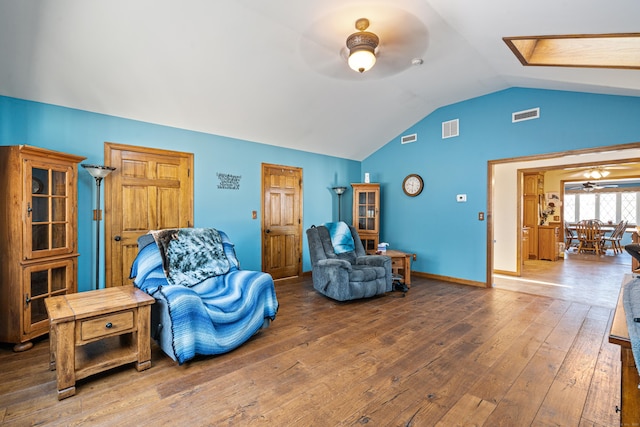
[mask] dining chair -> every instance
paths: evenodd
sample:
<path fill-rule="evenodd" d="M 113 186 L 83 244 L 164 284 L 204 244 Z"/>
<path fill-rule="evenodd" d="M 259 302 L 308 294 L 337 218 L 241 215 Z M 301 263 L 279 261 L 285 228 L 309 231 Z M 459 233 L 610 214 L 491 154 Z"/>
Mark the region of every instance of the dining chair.
<path fill-rule="evenodd" d="M 581 220 L 576 225 L 576 234 L 579 240 L 578 251 L 580 253 L 587 251 L 593 252 L 599 255 L 603 248 L 603 234 L 600 222 L 595 220 Z"/>
<path fill-rule="evenodd" d="M 578 246 L 579 242 L 579 240 L 574 230 L 570 228 L 569 222 L 565 221 L 564 222 L 565 244 L 566 249 L 568 249 L 574 245 L 573 241 L 575 240 L 576 241 L 575 246 Z"/>
<path fill-rule="evenodd" d="M 611 233 L 611 234 L 607 236 L 603 236 L 603 246 L 608 242 L 610 243 L 610 248 L 615 252 L 613 254 L 622 253 L 621 242 L 627 227 L 627 221 L 623 221 L 625 220 L 619 222 Z M 606 246 L 604 248 L 606 251 Z"/>

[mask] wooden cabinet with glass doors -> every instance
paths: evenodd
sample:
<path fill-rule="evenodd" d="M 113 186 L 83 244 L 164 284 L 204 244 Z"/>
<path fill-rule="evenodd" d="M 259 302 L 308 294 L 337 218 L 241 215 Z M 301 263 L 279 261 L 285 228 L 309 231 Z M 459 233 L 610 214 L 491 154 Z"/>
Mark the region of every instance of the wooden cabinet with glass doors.
<path fill-rule="evenodd" d="M 357 230 L 364 247 L 365 251 L 376 251 L 379 241 L 379 226 L 380 204 L 380 188 L 379 184 L 365 183 L 360 184 L 351 184 L 353 191 L 353 225 Z"/>
<path fill-rule="evenodd" d="M 14 351 L 22 351 L 31 348 L 33 338 L 48 333 L 49 325 L 44 299 L 50 296 L 60 295 L 77 291 L 77 164 L 85 158 L 21 144 L 20 146 L 0 146 L 0 252 L 2 260 L 0 264 L 0 341 L 15 344 Z"/>

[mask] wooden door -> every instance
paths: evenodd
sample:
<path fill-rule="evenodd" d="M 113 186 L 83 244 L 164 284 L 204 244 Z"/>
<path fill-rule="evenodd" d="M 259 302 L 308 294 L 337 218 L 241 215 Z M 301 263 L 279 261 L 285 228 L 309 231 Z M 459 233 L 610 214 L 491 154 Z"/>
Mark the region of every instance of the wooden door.
<path fill-rule="evenodd" d="M 302 169 L 293 167 L 268 164 L 262 164 L 263 207 L 262 228 L 262 270 L 271 274 L 274 279 L 278 279 L 301 276 L 302 272 L 302 255 L 301 251 L 302 237 Z"/>
<path fill-rule="evenodd" d="M 523 198 L 523 226 L 529 227 L 529 254 L 522 254 L 527 259 L 538 259 L 538 214 L 539 204 L 537 195 L 525 195 Z"/>
<path fill-rule="evenodd" d="M 107 164 L 117 169 L 105 180 L 105 255 L 106 262 L 105 283 L 106 287 L 129 284 L 130 267 L 137 254 L 137 238 L 153 229 L 193 227 L 193 154 L 109 143 L 105 143 L 105 157 Z"/>

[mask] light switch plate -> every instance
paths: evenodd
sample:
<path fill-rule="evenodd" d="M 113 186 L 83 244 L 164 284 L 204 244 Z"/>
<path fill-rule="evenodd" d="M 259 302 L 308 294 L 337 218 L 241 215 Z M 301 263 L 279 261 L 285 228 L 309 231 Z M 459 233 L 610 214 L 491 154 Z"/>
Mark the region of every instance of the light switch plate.
<path fill-rule="evenodd" d="M 467 195 L 465 194 L 458 194 L 456 197 L 457 202 L 466 202 L 467 200 Z"/>

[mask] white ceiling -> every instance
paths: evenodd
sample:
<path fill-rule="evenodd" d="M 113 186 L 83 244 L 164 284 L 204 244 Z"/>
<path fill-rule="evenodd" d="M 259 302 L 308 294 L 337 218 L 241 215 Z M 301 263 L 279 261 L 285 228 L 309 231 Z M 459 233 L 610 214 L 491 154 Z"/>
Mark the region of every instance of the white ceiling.
<path fill-rule="evenodd" d="M 640 96 L 640 71 L 541 67 L 523 67 L 502 41 L 503 36 L 638 32 L 639 0 L 539 0 L 535 2 L 451 0 L 49 0 L 0 0 L 0 94 L 154 123 L 357 160 L 361 160 L 441 106 L 515 86 Z M 346 37 L 355 31 L 354 22 L 362 16 L 371 20 L 370 30 L 381 36 L 378 65 L 362 76 L 348 68 L 343 51 Z M 409 65 L 415 56 L 425 60 L 422 66 Z"/>

